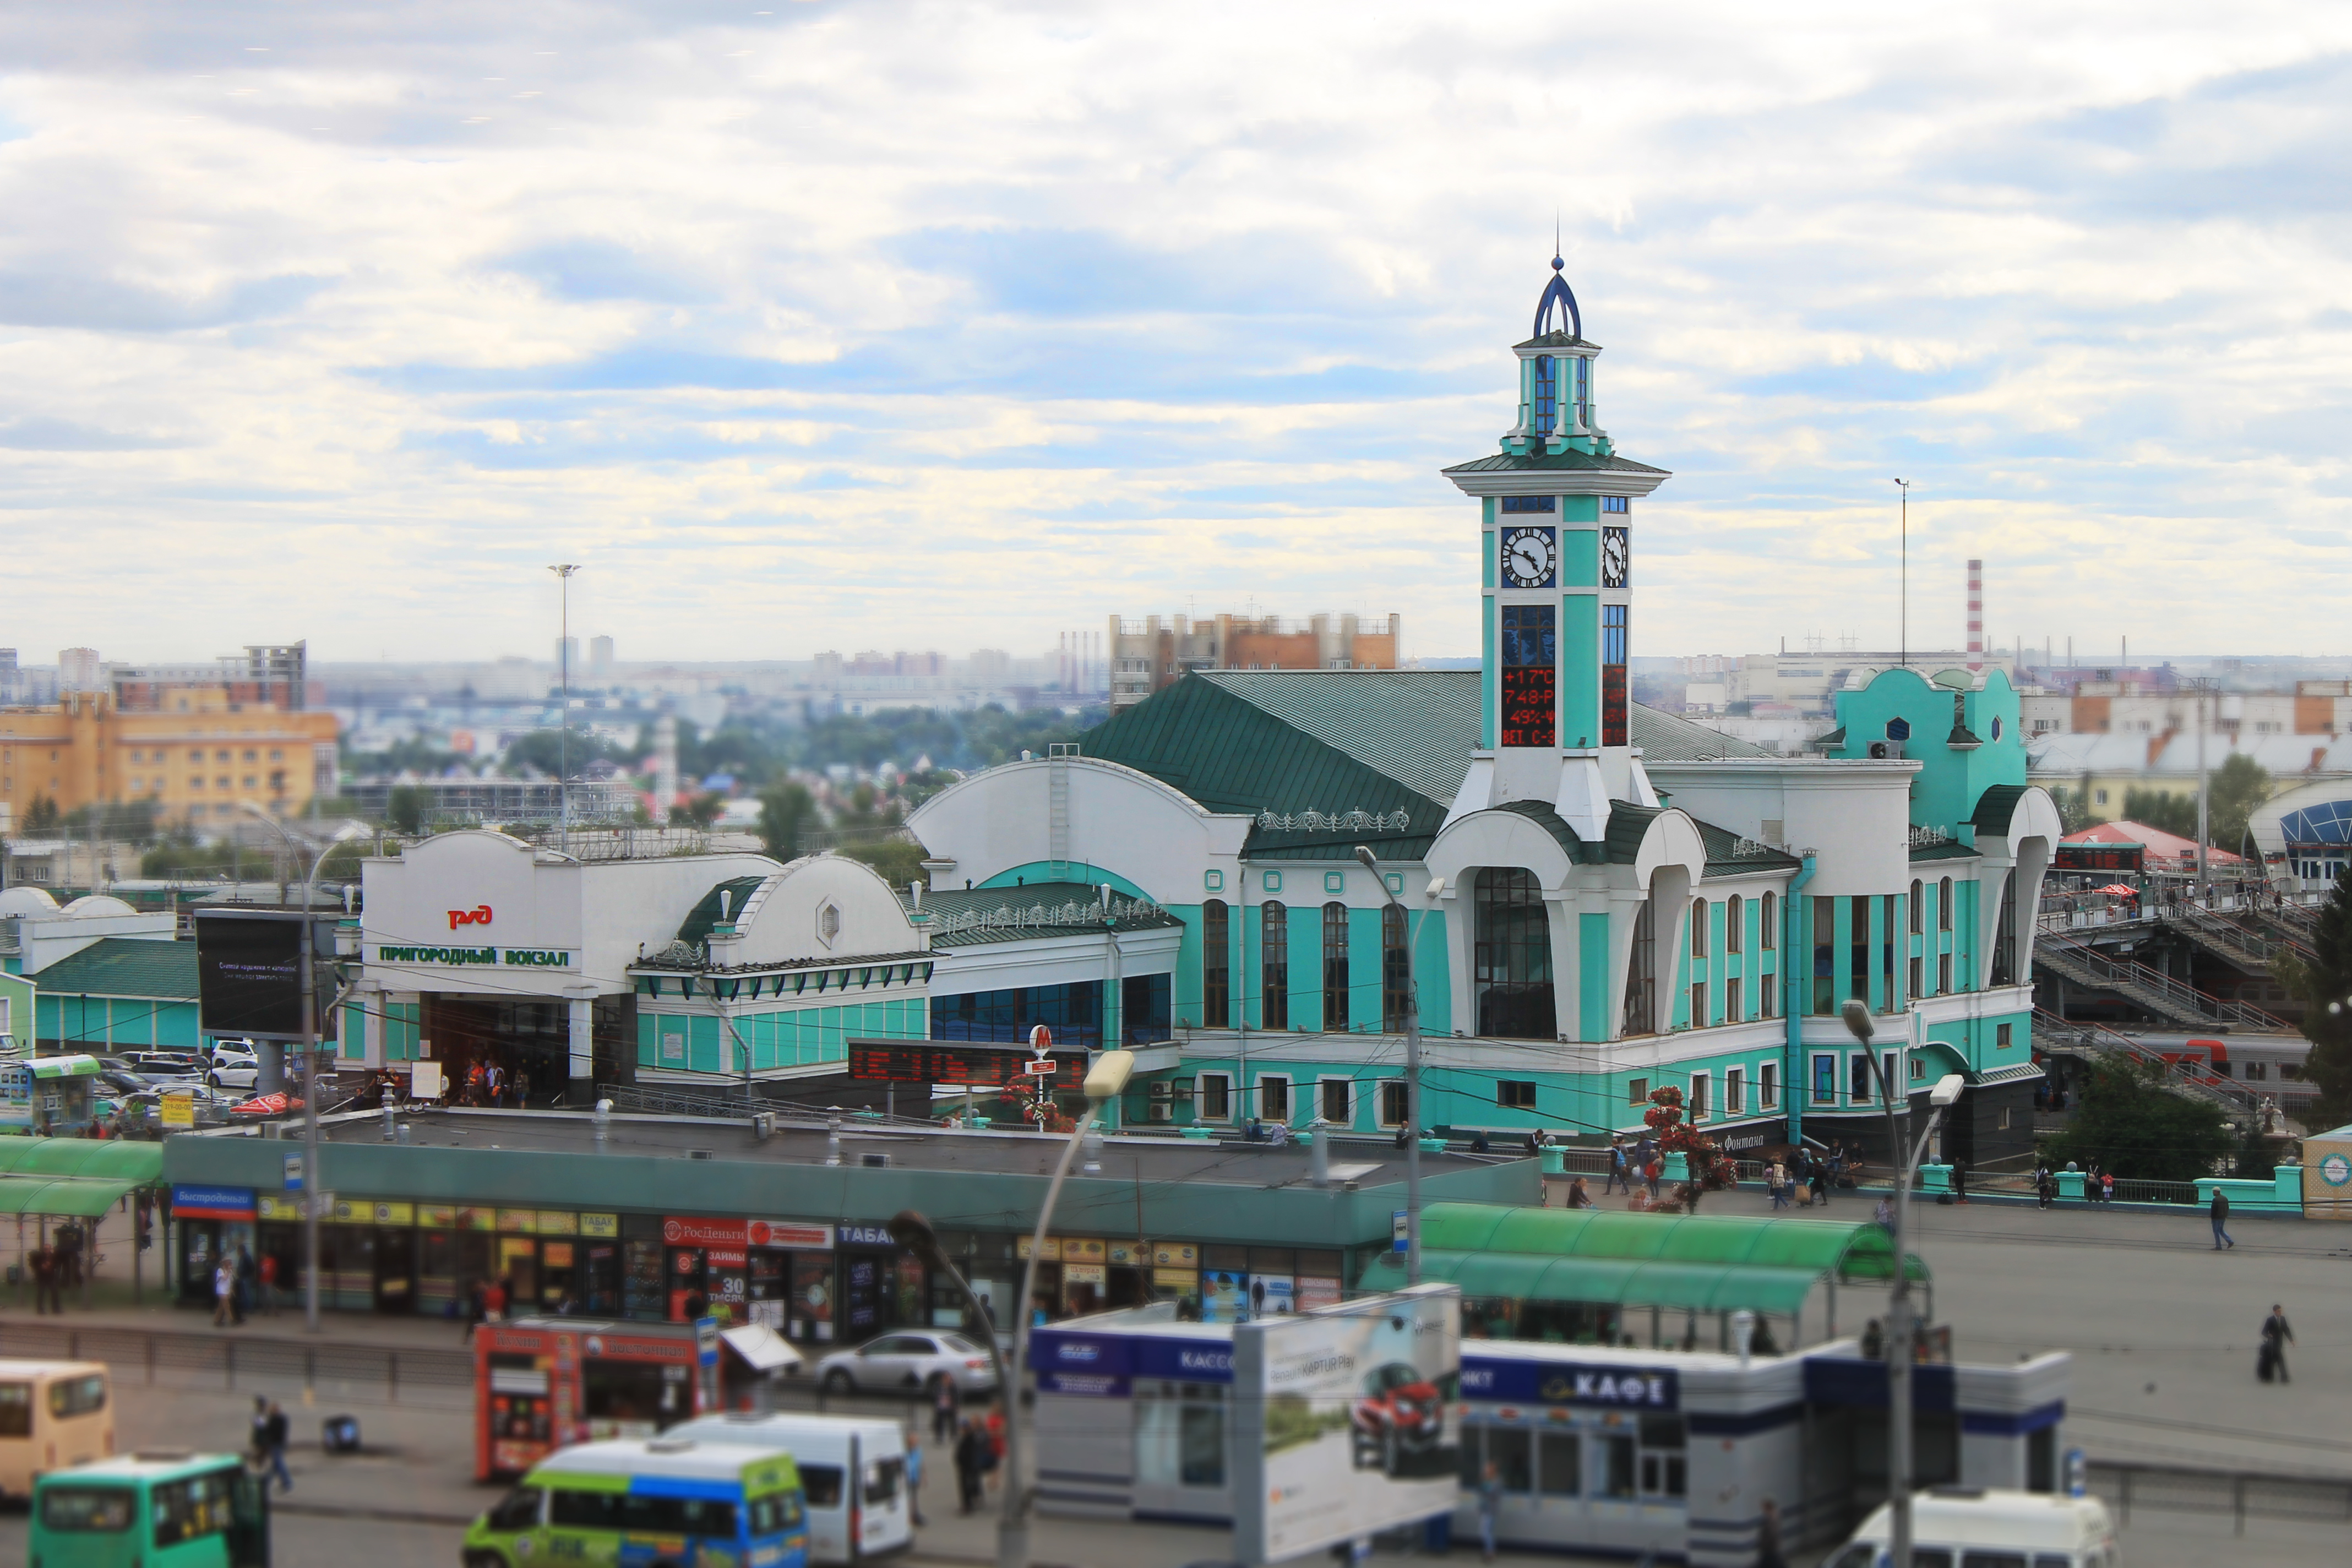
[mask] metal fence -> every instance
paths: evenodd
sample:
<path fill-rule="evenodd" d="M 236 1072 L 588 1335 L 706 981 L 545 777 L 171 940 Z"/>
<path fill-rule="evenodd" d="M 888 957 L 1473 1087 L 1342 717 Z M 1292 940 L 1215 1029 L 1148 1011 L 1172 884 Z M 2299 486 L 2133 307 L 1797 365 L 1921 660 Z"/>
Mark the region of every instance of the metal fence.
<path fill-rule="evenodd" d="M 13 1358 L 91 1360 L 108 1363 L 117 1382 L 217 1387 L 225 1392 L 262 1383 L 270 1386 L 382 1386 L 389 1402 L 396 1403 L 405 1390 L 470 1390 L 474 1376 L 474 1356 L 462 1349 L 387 1347 L 130 1328 L 85 1326 L 0 1320 L 0 1353 Z"/>
<path fill-rule="evenodd" d="M 2133 1510 L 2234 1515 L 2236 1532 L 2242 1534 L 2249 1518 L 2314 1522 L 2352 1521 L 2352 1479 L 2345 1479 L 2211 1470 L 2157 1464 L 2094 1460 L 2087 1465 L 2090 1489 L 2117 1510 L 2120 1523 L 2129 1524 Z"/>

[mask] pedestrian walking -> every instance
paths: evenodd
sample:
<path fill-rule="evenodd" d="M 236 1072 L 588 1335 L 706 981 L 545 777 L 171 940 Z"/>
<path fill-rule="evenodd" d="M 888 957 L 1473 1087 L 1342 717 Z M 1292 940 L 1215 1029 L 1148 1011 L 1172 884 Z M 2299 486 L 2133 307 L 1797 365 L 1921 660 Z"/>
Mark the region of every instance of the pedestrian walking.
<path fill-rule="evenodd" d="M 916 1527 L 926 1525 L 920 1505 L 920 1493 L 924 1467 L 924 1457 L 919 1428 L 909 1427 L 906 1440 L 905 1473 L 908 1494 L 910 1521 Z"/>
<path fill-rule="evenodd" d="M 2263 1344 L 2258 1367 L 2258 1375 L 2265 1382 L 2274 1379 L 2283 1384 L 2291 1382 L 2284 1358 L 2284 1344 L 2293 1342 L 2294 1337 L 2283 1310 L 2283 1305 L 2274 1303 L 2272 1312 L 2263 1325 L 2261 1331 Z"/>
<path fill-rule="evenodd" d="M 215 1269 L 213 1281 L 215 1307 L 213 1321 L 215 1327 L 233 1326 L 236 1282 L 234 1263 L 230 1258 L 224 1256 Z"/>
<path fill-rule="evenodd" d="M 2228 1196 L 2216 1184 L 2209 1211 L 2214 1242 L 2213 1250 L 2222 1250 L 2225 1247 L 2234 1248 L 2234 1240 L 2228 1236 L 2225 1226 L 2230 1206 Z"/>
<path fill-rule="evenodd" d="M 1658 1199 L 1663 1170 L 1663 1161 L 1659 1154 L 1653 1152 L 1644 1167 L 1644 1176 L 1649 1195 L 1654 1203 Z"/>
<path fill-rule="evenodd" d="M 1758 1541 L 1758 1568 L 1787 1568 L 1781 1547 L 1781 1531 L 1780 1510 L 1775 1500 L 1768 1498 L 1762 1501 Z"/>
<path fill-rule="evenodd" d="M 266 1252 L 258 1261 L 259 1302 L 263 1315 L 275 1317 L 278 1311 L 278 1258 L 275 1253 Z"/>
<path fill-rule="evenodd" d="M 1969 1201 L 1967 1194 L 1968 1168 L 1964 1163 L 1955 1162 L 1952 1166 L 1952 1183 L 1956 1204 L 1966 1204 Z"/>
<path fill-rule="evenodd" d="M 1826 1168 L 1820 1159 L 1809 1154 L 1807 1158 L 1808 1178 L 1808 1207 L 1823 1205 L 1828 1201 Z"/>
<path fill-rule="evenodd" d="M 2036 1190 L 2039 1208 L 2047 1209 L 2053 1205 L 2055 1194 L 2055 1184 L 2053 1175 L 2045 1165 L 2037 1169 L 2036 1177 Z"/>
<path fill-rule="evenodd" d="M 1497 1464 L 1487 1460 L 1482 1470 L 1476 1494 L 1477 1517 L 1483 1563 L 1493 1563 L 1496 1554 L 1496 1534 L 1497 1514 L 1501 1489 Z"/>
<path fill-rule="evenodd" d="M 234 1255 L 232 1302 L 236 1323 L 241 1325 L 246 1318 L 256 1272 L 255 1263 L 250 1251 L 241 1243 Z"/>
<path fill-rule="evenodd" d="M 982 1503 L 984 1465 L 987 1440 L 975 1418 L 967 1418 L 963 1423 L 954 1451 L 954 1462 L 959 1484 L 961 1514 L 968 1516 L 977 1511 Z"/>
<path fill-rule="evenodd" d="M 951 1378 L 942 1377 L 938 1379 L 934 1389 L 932 1432 L 934 1441 L 944 1448 L 955 1443 L 958 1432 L 960 1402 L 956 1384 Z"/>
<path fill-rule="evenodd" d="M 464 1310 L 466 1328 L 460 1342 L 471 1342 L 477 1330 L 487 1319 L 487 1289 L 483 1282 L 478 1279 L 469 1282 L 466 1294 Z"/>
<path fill-rule="evenodd" d="M 262 1473 L 264 1490 L 272 1478 L 278 1481 L 281 1491 L 291 1491 L 292 1482 L 285 1459 L 291 1426 L 282 1408 L 274 1401 L 257 1394 L 252 1423 L 252 1445 L 257 1469 Z"/>
<path fill-rule="evenodd" d="M 1630 1182 L 1627 1178 L 1627 1163 L 1623 1144 L 1612 1142 L 1609 1152 L 1608 1167 L 1605 1173 L 1603 1195 L 1609 1195 L 1622 1184 L 1629 1196 L 1632 1190 Z"/>

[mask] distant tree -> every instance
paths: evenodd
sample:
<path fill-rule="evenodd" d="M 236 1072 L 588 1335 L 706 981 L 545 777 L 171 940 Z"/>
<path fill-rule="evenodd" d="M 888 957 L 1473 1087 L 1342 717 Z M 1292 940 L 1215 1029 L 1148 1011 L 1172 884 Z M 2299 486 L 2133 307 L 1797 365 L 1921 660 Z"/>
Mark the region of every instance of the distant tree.
<path fill-rule="evenodd" d="M 845 857 L 870 865 L 887 881 L 900 889 L 923 877 L 921 863 L 926 852 L 921 845 L 903 837 L 893 837 L 877 841 L 845 846 L 838 852 Z"/>
<path fill-rule="evenodd" d="M 2121 819 L 2137 823 L 2193 841 L 2196 836 L 2197 817 L 2195 795 L 2177 795 L 2161 789 L 2135 787 L 2126 790 Z"/>
<path fill-rule="evenodd" d="M 686 803 L 672 805 L 670 812 L 670 824 L 708 829 L 716 819 L 725 805 L 725 797 L 713 792 L 699 794 Z"/>
<path fill-rule="evenodd" d="M 2271 797 L 2273 781 L 2268 771 L 2248 755 L 2233 752 L 2210 777 L 2208 788 L 2208 816 L 2210 845 L 2233 853 L 2247 853 L 2246 840 L 2252 814 Z"/>
<path fill-rule="evenodd" d="M 413 837 L 423 833 L 429 799 L 426 790 L 415 785 L 396 785 L 390 791 L 386 810 L 386 824 L 395 831 Z"/>
<path fill-rule="evenodd" d="M 2231 1152 L 2232 1140 L 2221 1107 L 2168 1086 L 2169 1070 L 2160 1063 L 2134 1060 L 2105 1060 L 2093 1065 L 2066 1131 L 2052 1142 L 2048 1151 L 2054 1162 L 2095 1163 L 2119 1177 L 2187 1182 L 2213 1174 L 2216 1162 Z"/>
<path fill-rule="evenodd" d="M 2316 1127 L 2335 1127 L 2352 1122 L 2352 878 L 2339 876 L 2330 900 L 2319 909 L 2315 919 L 2312 959 L 2294 971 L 2292 987 L 2300 992 L 2305 1004 L 2302 1030 L 2314 1044 L 2305 1067 L 2305 1077 L 2319 1088 Z"/>
<path fill-rule="evenodd" d="M 2252 1112 L 2245 1114 L 2240 1131 L 2239 1144 L 2234 1162 L 2234 1173 L 2239 1179 L 2263 1180 L 2271 1178 L 2276 1164 L 2274 1144 L 2262 1133 L 2260 1118 Z"/>
<path fill-rule="evenodd" d="M 2063 832 L 2073 834 L 2103 823 L 2105 819 L 2094 814 L 2087 803 L 2088 791 L 2083 786 L 2055 785 L 2050 791 L 2053 805 L 2059 813 Z"/>
<path fill-rule="evenodd" d="M 527 768 L 552 778 L 567 773 L 575 778 L 589 763 L 604 759 L 620 760 L 624 754 L 593 733 L 575 729 L 567 737 L 560 728 L 534 729 L 516 738 L 505 750 L 499 765 L 509 773 L 517 773 Z"/>
<path fill-rule="evenodd" d="M 152 879 L 178 879 L 225 873 L 228 866 L 227 846 L 211 847 L 201 846 L 184 828 L 142 853 L 141 863 L 141 876 Z"/>
<path fill-rule="evenodd" d="M 58 825 L 59 814 L 55 800 L 45 795 L 36 795 L 27 805 L 22 825 L 27 831 L 37 831 L 55 828 Z"/>
<path fill-rule="evenodd" d="M 786 862 L 799 856 L 802 834 L 817 823 L 816 805 L 808 788 L 788 779 L 772 785 L 761 795 L 760 833 L 768 855 Z"/>

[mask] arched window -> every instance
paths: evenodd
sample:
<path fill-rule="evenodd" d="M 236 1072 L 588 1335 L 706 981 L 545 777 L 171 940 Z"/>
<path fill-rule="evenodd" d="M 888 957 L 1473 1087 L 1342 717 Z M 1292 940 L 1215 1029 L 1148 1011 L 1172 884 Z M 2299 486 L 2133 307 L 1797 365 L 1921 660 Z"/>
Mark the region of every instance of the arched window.
<path fill-rule="evenodd" d="M 1923 931 L 1923 903 L 1924 885 L 1921 880 L 1916 879 L 1910 884 L 1909 894 L 1910 905 L 1907 926 L 1910 934 L 1921 934 Z"/>
<path fill-rule="evenodd" d="M 1381 917 L 1382 948 L 1382 1029 L 1384 1033 L 1402 1033 L 1411 1004 L 1411 979 L 1408 950 L 1408 921 L 1406 912 L 1400 904 L 1384 904 Z"/>
<path fill-rule="evenodd" d="M 1635 915 L 1622 1016 L 1622 1033 L 1628 1037 L 1656 1033 L 1654 987 L 1655 960 L 1654 900 L 1644 898 Z"/>
<path fill-rule="evenodd" d="M 1548 915 L 1534 873 L 1522 868 L 1489 868 L 1479 870 L 1475 877 L 1475 985 L 1477 994 L 1478 1034 L 1490 1037 L 1554 1039 L 1558 1037 Z"/>
<path fill-rule="evenodd" d="M 1726 902 L 1726 933 L 1725 951 L 1732 955 L 1744 952 L 1744 921 L 1745 900 L 1740 895 L 1734 894 Z"/>
<path fill-rule="evenodd" d="M 1708 954 L 1708 937 L 1709 908 L 1707 900 L 1702 898 L 1694 900 L 1691 907 L 1689 949 L 1692 958 L 1706 958 Z"/>
<path fill-rule="evenodd" d="M 1947 932 L 1953 931 L 1954 912 L 1954 880 L 1949 877 L 1945 877 L 1939 882 L 1937 931 Z"/>
<path fill-rule="evenodd" d="M 1534 364 L 1534 383 L 1533 435 L 1548 435 L 1553 432 L 1557 419 L 1557 362 L 1552 356 L 1537 356 Z"/>
<path fill-rule="evenodd" d="M 1230 968 L 1230 910 L 1223 900 L 1209 900 L 1202 906 L 1202 1027 L 1224 1028 L 1229 1026 Z"/>
<path fill-rule="evenodd" d="M 1769 891 L 1762 895 L 1759 904 L 1759 948 L 1764 951 L 1775 951 L 1778 947 L 1780 911 L 1780 902 L 1778 894 Z"/>
<path fill-rule="evenodd" d="M 1269 1030 L 1286 1030 L 1289 1026 L 1288 1016 L 1287 910 L 1279 901 L 1262 904 L 1261 970 L 1262 1026 Z"/>
<path fill-rule="evenodd" d="M 1322 1027 L 1326 1032 L 1348 1032 L 1349 1026 L 1349 912 L 1344 903 L 1332 900 L 1322 907 L 1323 1008 Z"/>

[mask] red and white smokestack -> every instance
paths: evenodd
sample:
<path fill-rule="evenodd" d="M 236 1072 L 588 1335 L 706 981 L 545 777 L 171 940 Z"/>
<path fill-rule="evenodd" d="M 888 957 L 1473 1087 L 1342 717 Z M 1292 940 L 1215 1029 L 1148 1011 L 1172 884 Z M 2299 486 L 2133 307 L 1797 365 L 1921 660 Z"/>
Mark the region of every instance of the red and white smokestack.
<path fill-rule="evenodd" d="M 1981 670 L 1984 661 L 1982 560 L 1971 558 L 1967 564 L 1967 637 L 1968 668 L 1971 672 Z"/>

